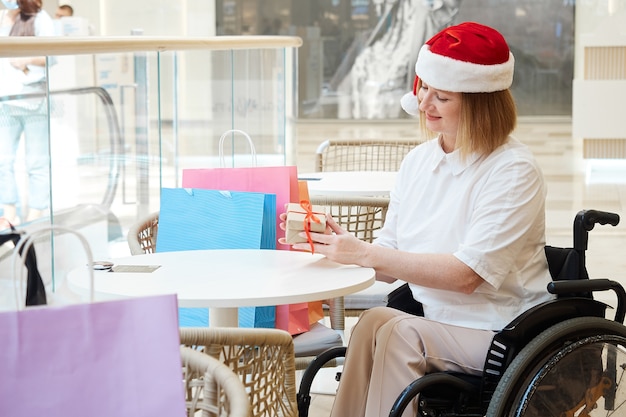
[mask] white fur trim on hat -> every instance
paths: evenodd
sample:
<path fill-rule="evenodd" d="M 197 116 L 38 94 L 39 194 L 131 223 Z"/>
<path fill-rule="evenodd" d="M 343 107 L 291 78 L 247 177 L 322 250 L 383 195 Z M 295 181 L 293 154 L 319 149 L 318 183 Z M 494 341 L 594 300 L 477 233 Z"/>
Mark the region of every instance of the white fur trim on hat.
<path fill-rule="evenodd" d="M 419 105 L 418 100 L 416 95 L 412 92 L 407 93 L 401 98 L 400 103 L 402 108 L 409 114 L 414 116 L 419 114 Z"/>
<path fill-rule="evenodd" d="M 514 59 L 513 54 L 509 52 L 509 60 L 501 64 L 485 65 L 457 60 L 443 55 L 432 53 L 429 45 L 424 45 L 420 50 L 415 67 L 416 74 L 426 84 L 436 89 L 453 92 L 477 93 L 482 92 L 492 92 L 505 90 L 511 86 L 513 80 L 514 66 Z"/>

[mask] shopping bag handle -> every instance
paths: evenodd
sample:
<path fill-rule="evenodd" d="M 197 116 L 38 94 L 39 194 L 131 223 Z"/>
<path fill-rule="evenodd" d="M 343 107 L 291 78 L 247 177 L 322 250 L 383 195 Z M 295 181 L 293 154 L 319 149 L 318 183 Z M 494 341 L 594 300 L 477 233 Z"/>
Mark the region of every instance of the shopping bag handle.
<path fill-rule="evenodd" d="M 250 147 L 250 151 L 252 160 L 252 166 L 257 166 L 257 162 L 256 151 L 252 140 L 250 136 L 244 131 L 236 129 L 231 129 L 223 133 L 219 140 L 218 147 L 220 167 L 224 168 L 225 166 L 224 150 L 223 149 L 224 141 L 228 135 L 228 134 L 233 133 L 239 133 L 246 137 Z"/>
<path fill-rule="evenodd" d="M 90 289 L 89 298 L 92 304 L 94 301 L 94 284 L 93 255 L 88 242 L 82 234 L 72 229 L 57 225 L 50 225 L 24 235 L 15 247 L 12 254 L 13 279 L 15 280 L 19 275 L 19 285 L 14 285 L 18 310 L 23 303 L 19 294 L 25 293 L 24 285 L 26 268 L 25 267 L 25 256 L 20 258 L 17 254 L 21 252 L 26 253 L 34 243 L 35 238 L 42 234 L 56 231 L 74 234 L 80 241 L 85 251 L 87 258 L 87 264 L 90 280 Z M 18 259 L 20 259 L 19 266 L 21 266 L 21 275 L 18 270 Z"/>

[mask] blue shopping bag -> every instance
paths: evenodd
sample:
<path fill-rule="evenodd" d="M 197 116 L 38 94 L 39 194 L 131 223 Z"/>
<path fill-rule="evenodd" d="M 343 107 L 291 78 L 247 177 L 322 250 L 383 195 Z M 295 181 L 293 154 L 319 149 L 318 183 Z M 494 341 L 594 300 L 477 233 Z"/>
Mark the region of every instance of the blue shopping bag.
<path fill-rule="evenodd" d="M 161 202 L 159 218 L 159 227 L 156 252 L 210 249 L 276 249 L 276 195 L 267 193 L 228 191 L 188 188 L 164 188 L 161 192 Z M 266 307 L 245 307 L 239 309 L 239 327 L 275 328 L 275 306 Z M 180 327 L 208 326 L 208 309 L 196 308 L 180 308 L 179 313 Z"/>
<path fill-rule="evenodd" d="M 164 188 L 161 192 L 161 200 L 157 246 L 157 252 L 210 249 L 276 249 L 276 198 L 274 194 L 251 192 L 226 191 L 184 188 Z"/>

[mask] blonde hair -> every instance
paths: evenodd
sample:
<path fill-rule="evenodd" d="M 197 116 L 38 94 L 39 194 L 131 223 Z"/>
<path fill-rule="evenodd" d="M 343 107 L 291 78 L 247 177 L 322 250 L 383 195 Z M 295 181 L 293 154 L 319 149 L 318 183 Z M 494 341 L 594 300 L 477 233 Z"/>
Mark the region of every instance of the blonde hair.
<path fill-rule="evenodd" d="M 509 89 L 500 91 L 485 93 L 461 93 L 461 100 L 460 117 L 456 140 L 456 149 L 459 149 L 462 157 L 475 153 L 487 155 L 503 144 L 516 127 L 517 113 L 515 102 Z M 420 112 L 420 127 L 425 138 L 432 138 L 437 134 L 426 129 L 426 122 L 424 112 Z"/>

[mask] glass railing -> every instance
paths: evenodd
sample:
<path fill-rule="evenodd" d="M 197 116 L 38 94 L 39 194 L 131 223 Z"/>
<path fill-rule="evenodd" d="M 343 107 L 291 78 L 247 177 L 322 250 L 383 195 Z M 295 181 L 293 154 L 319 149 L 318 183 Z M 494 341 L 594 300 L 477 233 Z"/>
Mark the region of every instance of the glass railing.
<path fill-rule="evenodd" d="M 297 48 L 302 44 L 299 37 L 272 36 L 192 38 L 158 38 L 135 36 L 114 38 L 28 37 L 0 39 L 1 80 L 0 85 L 0 142 L 0 215 L 12 218 L 21 230 L 30 231 L 51 223 L 73 228 L 87 236 L 97 260 L 128 254 L 126 235 L 128 227 L 144 216 L 159 209 L 161 188 L 180 187 L 183 169 L 228 166 L 271 165 L 294 164 L 295 150 L 290 127 L 296 101 Z M 76 264 L 68 258 L 79 256 L 80 244 L 73 236 L 56 235 L 38 242 L 37 249 L 43 275 L 51 277 L 50 286 L 55 287 L 55 278 Z M 46 66 L 17 71 L 12 62 L 19 58 L 45 56 Z M 8 248 L 0 248 L 0 279 L 11 279 Z M 230 130 L 243 131 L 253 140 L 257 158 L 252 158 L 246 136 Z M 218 143 L 224 135 L 223 158 L 219 157 Z"/>

